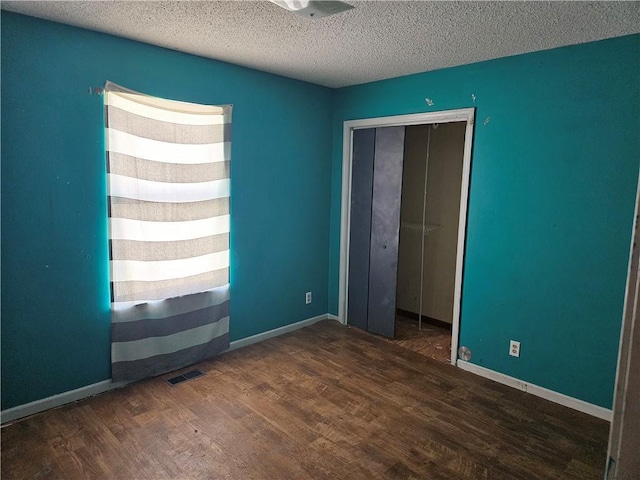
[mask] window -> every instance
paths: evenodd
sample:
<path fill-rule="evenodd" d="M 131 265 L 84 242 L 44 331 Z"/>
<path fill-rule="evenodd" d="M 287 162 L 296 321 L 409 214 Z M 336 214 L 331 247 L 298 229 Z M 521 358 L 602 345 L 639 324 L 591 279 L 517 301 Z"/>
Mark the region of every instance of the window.
<path fill-rule="evenodd" d="M 108 82 L 105 90 L 107 170 L 109 203 L 109 237 L 112 305 L 112 380 L 135 380 L 171 371 L 207 358 L 228 348 L 229 336 L 230 126 L 231 106 L 207 106 L 161 99 L 130 91 Z"/>

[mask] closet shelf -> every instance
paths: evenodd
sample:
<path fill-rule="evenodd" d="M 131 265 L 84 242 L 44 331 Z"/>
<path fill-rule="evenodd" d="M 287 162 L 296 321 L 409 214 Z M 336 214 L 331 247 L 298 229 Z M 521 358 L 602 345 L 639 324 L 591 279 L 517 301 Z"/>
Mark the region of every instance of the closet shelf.
<path fill-rule="evenodd" d="M 401 229 L 419 233 L 426 235 L 435 230 L 442 227 L 444 225 L 434 224 L 426 224 L 407 222 L 402 222 L 400 226 Z"/>

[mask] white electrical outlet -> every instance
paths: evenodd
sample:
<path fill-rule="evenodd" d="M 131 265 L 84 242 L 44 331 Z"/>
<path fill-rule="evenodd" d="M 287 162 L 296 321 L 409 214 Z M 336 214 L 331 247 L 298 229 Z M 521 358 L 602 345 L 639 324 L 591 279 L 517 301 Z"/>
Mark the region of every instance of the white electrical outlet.
<path fill-rule="evenodd" d="M 511 340 L 510 343 L 509 355 L 511 356 L 518 357 L 520 356 L 520 342 L 518 341 Z"/>
<path fill-rule="evenodd" d="M 306 292 L 305 301 L 306 304 L 311 304 L 312 302 L 312 292 Z"/>

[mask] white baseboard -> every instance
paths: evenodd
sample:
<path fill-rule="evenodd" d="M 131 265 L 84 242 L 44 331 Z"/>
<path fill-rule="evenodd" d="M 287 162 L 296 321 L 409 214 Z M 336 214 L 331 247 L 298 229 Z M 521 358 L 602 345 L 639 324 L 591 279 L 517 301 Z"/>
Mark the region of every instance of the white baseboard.
<path fill-rule="evenodd" d="M 132 382 L 112 382 L 110 378 L 99 382 L 76 389 L 58 394 L 42 399 L 0 411 L 0 424 L 4 425 L 24 417 L 38 413 L 114 389 L 124 386 Z M 321 315 L 255 335 L 239 340 L 234 341 L 230 343 L 230 348 L 225 351 L 230 351 L 278 336 L 313 324 L 319 321 L 338 318 L 329 314 Z"/>
<path fill-rule="evenodd" d="M 114 383 L 109 379 L 73 390 L 54 395 L 49 397 L 0 411 L 0 423 L 3 425 L 21 418 L 54 408 L 117 388 L 126 385 L 131 382 L 118 382 Z"/>
<path fill-rule="evenodd" d="M 235 341 L 231 342 L 228 351 L 230 351 L 278 336 L 309 326 L 322 320 L 333 319 L 331 315 L 327 314 L 323 314 L 318 316 L 314 317 L 281 327 Z"/>
<path fill-rule="evenodd" d="M 611 422 L 612 416 L 612 410 L 601 407 L 534 384 L 529 383 L 507 375 L 474 364 L 461 360 L 457 360 L 457 366 L 462 369 L 497 382 L 537 396 L 553 402 L 596 417 Z"/>

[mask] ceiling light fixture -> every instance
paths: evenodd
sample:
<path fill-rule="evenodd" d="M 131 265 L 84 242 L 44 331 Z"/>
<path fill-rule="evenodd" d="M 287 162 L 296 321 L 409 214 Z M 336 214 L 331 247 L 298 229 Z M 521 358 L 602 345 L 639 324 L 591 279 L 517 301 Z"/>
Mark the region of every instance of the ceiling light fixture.
<path fill-rule="evenodd" d="M 354 7 L 346 3 L 339 1 L 304 0 L 268 0 L 273 3 L 299 16 L 312 19 L 322 18 L 331 15 L 343 12 L 354 8 Z"/>

